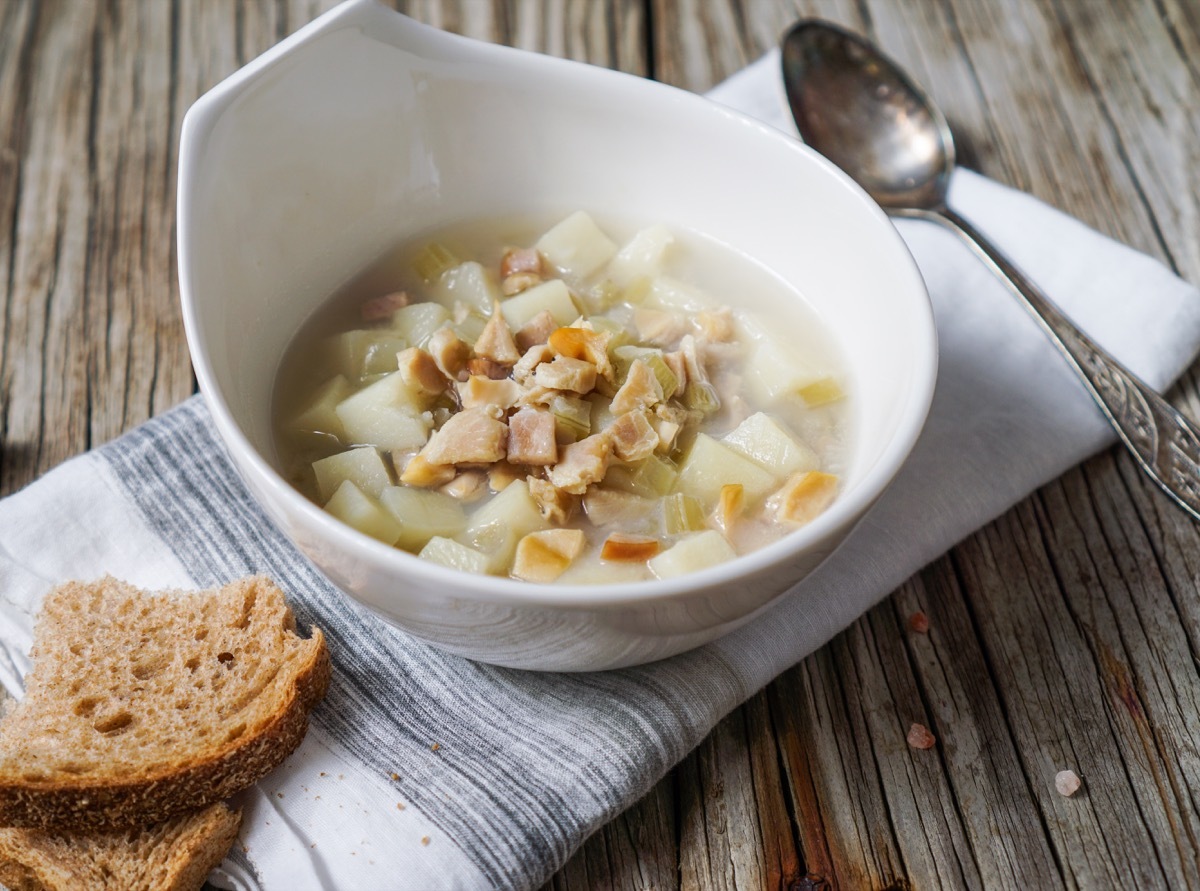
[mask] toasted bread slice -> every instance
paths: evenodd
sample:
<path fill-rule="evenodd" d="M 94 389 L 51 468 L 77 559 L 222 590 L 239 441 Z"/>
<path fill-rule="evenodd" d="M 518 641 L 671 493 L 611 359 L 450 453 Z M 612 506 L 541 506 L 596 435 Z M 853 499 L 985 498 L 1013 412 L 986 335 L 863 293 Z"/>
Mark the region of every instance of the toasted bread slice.
<path fill-rule="evenodd" d="M 219 803 L 198 812 L 185 814 L 145 829 L 64 834 L 32 829 L 0 828 L 0 883 L 14 891 L 198 891 L 211 870 L 221 862 L 240 829 L 241 815 Z"/>
<path fill-rule="evenodd" d="M 146 593 L 110 577 L 91 584 L 68 582 L 48 594 L 34 634 L 33 667 L 26 680 L 26 695 L 0 723 L 0 825 L 55 830 L 105 830 L 153 824 L 224 799 L 256 782 L 295 749 L 306 731 L 308 714 L 329 685 L 330 663 L 323 636 L 316 628 L 307 640 L 296 635 L 294 618 L 280 590 L 265 577 L 251 577 L 212 591 Z"/>

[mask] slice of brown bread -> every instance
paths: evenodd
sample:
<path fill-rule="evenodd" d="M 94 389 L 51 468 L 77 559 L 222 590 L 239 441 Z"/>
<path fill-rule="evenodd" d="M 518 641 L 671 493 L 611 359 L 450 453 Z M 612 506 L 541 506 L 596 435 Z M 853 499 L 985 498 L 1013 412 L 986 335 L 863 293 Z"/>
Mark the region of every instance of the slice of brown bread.
<path fill-rule="evenodd" d="M 69 582 L 48 593 L 34 633 L 33 666 L 26 680 L 26 695 L 0 723 L 0 825 L 58 830 L 97 830 L 149 825 L 224 799 L 256 782 L 295 749 L 306 731 L 308 714 L 329 685 L 330 663 L 323 636 L 315 627 L 309 639 L 300 638 L 282 592 L 266 577 L 251 577 L 211 591 L 146 593 L 110 577 L 91 584 Z"/>
<path fill-rule="evenodd" d="M 240 829 L 241 814 L 219 803 L 198 812 L 185 814 L 143 829 L 66 834 L 34 829 L 0 828 L 0 882 L 12 891 L 193 891 L 201 888 L 209 872 L 221 862 Z"/>

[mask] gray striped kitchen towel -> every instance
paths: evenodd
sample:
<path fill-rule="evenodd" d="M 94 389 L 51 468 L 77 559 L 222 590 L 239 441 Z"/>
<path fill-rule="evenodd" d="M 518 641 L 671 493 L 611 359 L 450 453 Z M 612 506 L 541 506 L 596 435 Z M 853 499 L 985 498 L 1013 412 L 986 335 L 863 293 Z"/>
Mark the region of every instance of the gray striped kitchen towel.
<path fill-rule="evenodd" d="M 334 661 L 333 683 L 299 752 L 240 799 L 247 815 L 240 842 L 211 880 L 226 887 L 274 889 L 532 888 L 547 879 L 596 828 L 633 802 L 704 737 L 719 719 L 789 666 L 817 648 L 929 560 L 1036 488 L 1111 440 L 1090 400 L 1031 321 L 955 239 L 925 223 L 904 222 L 901 229 L 928 281 L 939 326 L 941 365 L 933 412 L 918 447 L 895 484 L 831 560 L 759 620 L 710 645 L 656 664 L 604 673 L 576 675 L 530 673 L 481 665 L 445 654 L 384 624 L 335 590 L 263 515 L 229 464 L 201 400 L 193 399 L 98 450 L 68 462 L 0 504 L 0 684 L 20 697 L 37 606 L 49 587 L 68 578 L 90 579 L 108 573 L 150 588 L 213 586 L 256 571 L 271 574 L 289 594 L 302 624 L 318 624 L 327 634 Z M 1190 362 L 1200 341 L 1200 298 L 1169 270 L 1027 197 L 970 173 L 957 174 L 954 203 L 991 235 L 1093 336 L 1154 385 L 1164 387 Z M 717 89 L 713 97 L 786 129 L 778 85 L 778 57 L 771 55 Z"/>

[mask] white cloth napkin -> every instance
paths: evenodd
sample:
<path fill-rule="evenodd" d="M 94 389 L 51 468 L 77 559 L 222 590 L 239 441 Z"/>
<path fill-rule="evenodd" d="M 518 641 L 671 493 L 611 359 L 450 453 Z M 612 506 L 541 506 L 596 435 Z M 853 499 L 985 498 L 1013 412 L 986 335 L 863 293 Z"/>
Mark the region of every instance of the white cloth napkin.
<path fill-rule="evenodd" d="M 633 802 L 740 702 L 836 634 L 925 563 L 1111 439 L 1097 409 L 1031 320 L 954 237 L 927 223 L 905 222 L 900 226 L 928 282 L 940 331 L 941 367 L 931 418 L 901 476 L 838 553 L 768 614 L 718 642 L 654 665 L 591 675 L 537 674 L 494 668 L 445 655 L 380 623 L 335 592 L 260 513 L 224 457 L 202 403 L 195 398 L 94 453 L 72 460 L 0 504 L 0 683 L 19 696 L 38 602 L 52 584 L 110 573 L 148 587 L 211 586 L 255 570 L 271 573 L 292 597 L 300 617 L 325 629 L 334 655 L 334 681 L 299 752 L 242 797 L 246 827 L 215 881 L 232 888 L 294 889 L 345 888 L 536 887 L 593 831 Z M 1156 387 L 1164 387 L 1188 365 L 1200 344 L 1200 295 L 1157 263 L 1026 197 L 965 171 L 953 181 L 952 203 L 989 235 L 1095 338 Z M 778 85 L 778 57 L 772 54 L 716 89 L 712 97 L 789 130 Z"/>

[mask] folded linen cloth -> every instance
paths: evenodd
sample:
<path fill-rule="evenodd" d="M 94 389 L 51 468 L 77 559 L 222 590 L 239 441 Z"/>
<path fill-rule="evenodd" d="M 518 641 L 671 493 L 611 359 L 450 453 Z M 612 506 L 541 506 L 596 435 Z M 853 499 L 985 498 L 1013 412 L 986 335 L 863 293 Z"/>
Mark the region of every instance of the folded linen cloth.
<path fill-rule="evenodd" d="M 241 840 L 213 881 L 234 889 L 534 887 L 547 878 L 592 831 L 633 802 L 701 740 L 722 716 L 843 628 L 918 569 L 960 539 L 1113 439 L 1088 396 L 1025 312 L 954 237 L 927 223 L 905 221 L 899 225 L 929 284 L 940 336 L 941 368 L 930 421 L 901 476 L 837 554 L 764 616 L 714 644 L 653 665 L 588 675 L 539 674 L 491 667 L 448 656 L 384 624 L 337 593 L 258 510 L 225 457 L 202 402 L 195 398 L 91 454 L 70 461 L 0 504 L 0 683 L 19 696 L 38 604 L 50 585 L 110 573 L 146 587 L 208 587 L 251 572 L 268 572 L 290 593 L 302 625 L 317 623 L 328 635 L 335 666 L 333 683 L 298 754 L 241 798 L 247 813 Z M 1155 387 L 1164 387 L 1189 364 L 1200 342 L 1200 295 L 1158 263 L 1099 235 L 1036 201 L 965 171 L 953 182 L 953 203 L 1010 254 L 1080 325 Z M 777 54 L 773 53 L 713 91 L 712 98 L 790 130 L 780 96 Z"/>

